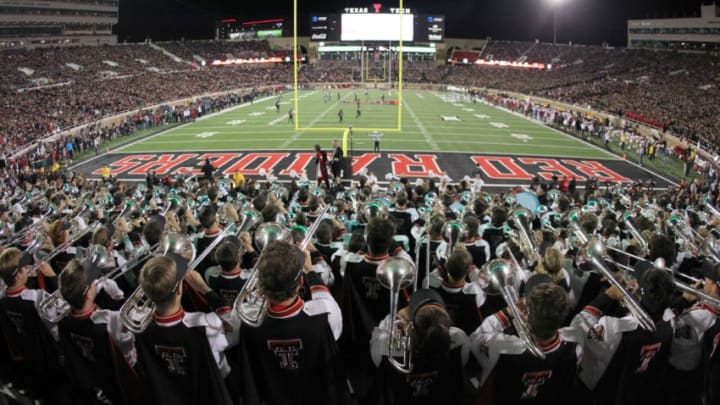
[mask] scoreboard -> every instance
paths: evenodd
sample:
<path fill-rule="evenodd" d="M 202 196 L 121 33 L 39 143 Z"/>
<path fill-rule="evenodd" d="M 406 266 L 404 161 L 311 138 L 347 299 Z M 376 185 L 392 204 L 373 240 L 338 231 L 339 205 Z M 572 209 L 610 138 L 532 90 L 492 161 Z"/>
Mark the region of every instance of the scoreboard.
<path fill-rule="evenodd" d="M 361 41 L 398 41 L 402 37 L 403 41 L 410 42 L 430 43 L 443 42 L 445 38 L 445 16 L 441 14 L 416 14 L 410 9 L 403 9 L 391 8 L 384 12 L 381 4 L 373 4 L 373 7 L 351 7 L 345 8 L 343 13 L 316 13 L 311 15 L 311 21 L 310 40 L 316 42 Z M 400 32 L 400 22 L 402 18 L 402 32 Z"/>

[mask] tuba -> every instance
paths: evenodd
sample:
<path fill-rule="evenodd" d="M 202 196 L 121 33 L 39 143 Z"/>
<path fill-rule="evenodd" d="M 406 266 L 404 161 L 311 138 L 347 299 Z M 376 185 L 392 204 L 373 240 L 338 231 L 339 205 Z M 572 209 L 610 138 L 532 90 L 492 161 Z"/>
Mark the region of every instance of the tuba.
<path fill-rule="evenodd" d="M 410 332 L 397 327 L 399 321 L 398 316 L 398 301 L 401 290 L 409 287 L 413 284 L 416 277 L 416 270 L 414 265 L 410 262 L 404 259 L 397 257 L 390 257 L 378 265 L 377 270 L 377 279 L 379 283 L 390 291 L 390 327 L 388 343 L 388 361 L 395 369 L 402 373 L 407 374 L 411 373 L 413 369 L 412 341 Z M 399 353 L 403 361 L 397 361 L 394 356 Z"/>
<path fill-rule="evenodd" d="M 519 275 L 519 270 L 503 259 L 495 259 L 486 264 L 481 270 L 488 281 L 493 290 L 498 291 L 512 313 L 513 317 L 512 321 L 515 328 L 526 349 L 537 358 L 544 359 L 545 355 L 532 335 L 529 328 L 523 317 L 517 304 L 519 300 L 518 291 L 516 287 Z"/>

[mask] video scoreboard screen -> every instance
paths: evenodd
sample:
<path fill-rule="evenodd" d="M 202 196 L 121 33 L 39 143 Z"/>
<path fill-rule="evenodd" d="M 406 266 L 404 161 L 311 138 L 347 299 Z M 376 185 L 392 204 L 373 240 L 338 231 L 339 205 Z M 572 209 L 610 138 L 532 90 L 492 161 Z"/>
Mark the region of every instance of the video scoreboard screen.
<path fill-rule="evenodd" d="M 244 40 L 261 39 L 283 36 L 283 31 L 284 19 L 279 18 L 275 19 L 257 20 L 239 22 L 233 17 L 228 19 L 220 20 L 217 25 L 218 39 Z"/>
<path fill-rule="evenodd" d="M 310 40 L 317 42 L 327 42 L 388 41 L 398 42 L 401 38 L 405 42 L 443 42 L 445 38 L 445 16 L 436 14 L 415 14 L 412 9 L 383 8 L 381 4 L 373 4 L 373 7 L 349 7 L 344 9 L 344 13 L 316 13 L 311 15 L 311 27 Z"/>
<path fill-rule="evenodd" d="M 342 14 L 341 29 L 341 41 L 399 41 L 401 40 L 409 42 L 414 40 L 414 14 L 409 14 L 368 13 L 366 14 Z"/>

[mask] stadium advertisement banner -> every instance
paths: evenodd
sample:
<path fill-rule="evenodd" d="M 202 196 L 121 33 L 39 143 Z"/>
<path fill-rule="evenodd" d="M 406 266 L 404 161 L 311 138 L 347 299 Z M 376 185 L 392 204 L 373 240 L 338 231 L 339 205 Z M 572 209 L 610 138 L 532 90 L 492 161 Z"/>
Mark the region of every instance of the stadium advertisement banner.
<path fill-rule="evenodd" d="M 338 14 L 313 14 L 311 17 L 311 28 L 310 39 L 315 42 L 330 41 L 339 41 L 340 37 L 338 26 Z"/>
<path fill-rule="evenodd" d="M 668 187 L 667 181 L 623 160 L 601 160 L 523 156 L 513 156 L 453 153 L 422 153 L 390 152 L 384 153 L 354 152 L 352 169 L 354 174 L 364 169 L 374 172 L 381 179 L 387 172 L 399 177 L 418 178 L 429 178 L 444 174 L 457 181 L 468 175 L 479 173 L 488 186 L 504 187 L 528 184 L 535 176 L 547 181 L 556 176 L 560 179 L 564 176 L 575 177 L 579 182 L 594 177 L 602 182 L 633 183 L 631 179 L 652 180 L 659 187 Z M 123 180 L 142 180 L 151 170 L 160 175 L 187 174 L 201 174 L 200 170 L 206 159 L 210 160 L 220 174 L 231 175 L 238 172 L 248 176 L 259 176 L 262 170 L 273 173 L 283 180 L 289 180 L 290 172 L 307 173 L 312 180 L 315 176 L 315 153 L 306 151 L 283 151 L 269 152 L 250 151 L 246 152 L 168 153 L 109 154 L 83 164 L 76 169 L 93 177 L 99 177 L 104 166 L 108 166 L 112 175 Z"/>

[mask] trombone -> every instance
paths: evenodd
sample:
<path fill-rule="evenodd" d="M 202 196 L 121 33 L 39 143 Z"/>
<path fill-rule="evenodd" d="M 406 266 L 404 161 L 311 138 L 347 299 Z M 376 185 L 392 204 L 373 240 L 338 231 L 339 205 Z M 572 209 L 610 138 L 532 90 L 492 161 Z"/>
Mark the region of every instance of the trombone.
<path fill-rule="evenodd" d="M 607 252 L 603 243 L 598 238 L 592 238 L 583 246 L 580 255 L 584 257 L 591 262 L 595 269 L 603 276 L 607 279 L 610 284 L 618 289 L 622 293 L 623 297 L 622 301 L 624 305 L 632 314 L 639 323 L 642 328 L 651 331 L 655 331 L 655 324 L 652 319 L 625 287 L 606 266 L 604 262 L 607 256 Z"/>
<path fill-rule="evenodd" d="M 674 271 L 668 268 L 664 259 L 660 257 L 653 261 L 651 261 L 615 248 L 608 247 L 607 249 L 612 250 L 636 260 L 644 262 L 651 263 L 655 269 L 667 271 L 671 273 L 673 279 L 673 283 L 676 288 L 682 292 L 687 293 L 696 297 L 702 302 L 707 304 L 712 307 L 720 310 L 720 300 L 691 285 L 677 279 L 681 277 L 686 279 L 693 284 L 703 284 L 704 281 L 686 274 Z M 634 272 L 637 271 L 631 267 L 606 258 L 605 260 L 625 271 Z"/>
<path fill-rule="evenodd" d="M 269 306 L 269 302 L 259 289 L 258 285 L 259 279 L 259 270 L 258 266 L 265 252 L 265 248 L 272 242 L 280 240 L 291 242 L 292 237 L 288 229 L 276 223 L 264 223 L 255 231 L 254 240 L 257 247 L 261 252 L 251 273 L 235 300 L 233 305 L 233 309 L 239 318 L 246 324 L 251 327 L 259 327 L 264 321 Z M 303 251 L 307 248 L 313 236 L 319 227 L 323 217 L 330 210 L 330 206 L 326 206 L 321 210 L 316 219 L 307 231 L 304 238 L 299 245 L 299 249 Z"/>

